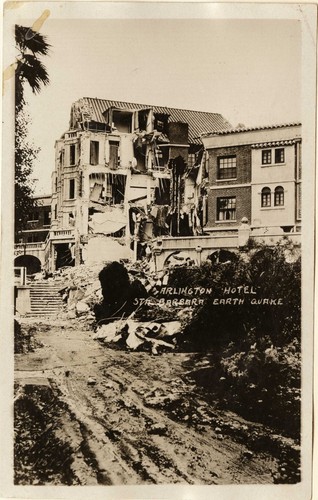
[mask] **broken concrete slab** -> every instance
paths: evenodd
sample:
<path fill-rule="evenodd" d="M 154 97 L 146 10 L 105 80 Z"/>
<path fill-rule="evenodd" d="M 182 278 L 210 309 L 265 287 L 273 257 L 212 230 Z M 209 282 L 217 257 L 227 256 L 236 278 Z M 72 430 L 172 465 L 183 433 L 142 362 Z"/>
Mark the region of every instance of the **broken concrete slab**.
<path fill-rule="evenodd" d="M 84 302 L 80 301 L 81 302 L 77 302 L 76 307 L 76 312 L 78 315 L 82 315 L 89 312 L 90 311 L 90 307 Z"/>

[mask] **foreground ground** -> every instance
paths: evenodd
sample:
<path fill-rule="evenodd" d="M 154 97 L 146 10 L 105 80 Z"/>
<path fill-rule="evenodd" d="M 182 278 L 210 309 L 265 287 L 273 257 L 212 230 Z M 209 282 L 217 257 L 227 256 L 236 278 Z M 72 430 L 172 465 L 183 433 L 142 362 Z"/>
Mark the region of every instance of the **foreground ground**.
<path fill-rule="evenodd" d="M 203 355 L 184 353 L 167 353 L 153 357 L 149 353 L 120 351 L 101 345 L 92 338 L 92 333 L 81 326 L 79 321 L 45 320 L 34 324 L 36 340 L 44 345 L 33 352 L 16 355 L 15 367 L 16 381 L 15 409 L 16 451 L 15 456 L 16 484 L 79 484 L 83 485 L 158 484 L 179 483 L 198 484 L 277 483 L 289 466 L 288 462 L 271 450 L 272 437 L 263 426 L 247 422 L 232 413 L 223 411 L 211 402 L 189 376 L 194 365 L 199 368 L 208 363 Z"/>

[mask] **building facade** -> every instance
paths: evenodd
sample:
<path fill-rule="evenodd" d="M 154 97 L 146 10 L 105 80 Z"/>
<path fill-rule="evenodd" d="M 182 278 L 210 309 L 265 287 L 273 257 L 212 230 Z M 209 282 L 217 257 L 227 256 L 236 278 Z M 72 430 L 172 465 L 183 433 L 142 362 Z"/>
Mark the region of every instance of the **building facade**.
<path fill-rule="evenodd" d="M 27 222 L 27 226 L 19 235 L 19 244 L 28 243 L 44 242 L 49 232 L 51 224 L 51 195 L 44 195 L 42 196 L 34 196 L 35 206 L 31 213 Z"/>
<path fill-rule="evenodd" d="M 196 211 L 196 178 L 202 162 L 203 150 L 200 134 L 205 131 L 218 131 L 230 129 L 230 124 L 219 114 L 97 99 L 84 98 L 72 104 L 69 129 L 55 144 L 55 167 L 52 177 L 52 215 L 50 259 L 50 270 L 75 263 L 92 262 L 101 252 L 112 258 L 139 258 L 146 251 L 147 243 L 157 236 L 191 236 L 202 222 Z"/>
<path fill-rule="evenodd" d="M 301 124 L 287 124 L 267 127 L 236 129 L 217 133 L 203 134 L 202 140 L 208 154 L 209 176 L 208 213 L 208 221 L 205 230 L 211 233 L 237 230 L 243 219 L 250 225 L 252 234 L 265 234 L 269 232 L 276 234 L 281 234 L 300 231 L 301 215 Z"/>
<path fill-rule="evenodd" d="M 50 273 L 65 266 L 100 263 L 109 260 L 151 258 L 156 270 L 161 269 L 170 262 L 194 262 L 199 264 L 208 258 L 213 260 L 220 251 L 232 252 L 244 247 L 250 237 L 273 245 L 287 234 L 298 245 L 300 241 L 301 219 L 301 124 L 291 124 L 263 127 L 233 129 L 221 115 L 217 114 L 97 99 L 84 98 L 72 104 L 69 128 L 55 144 L 55 164 L 52 176 L 52 196 L 42 199 L 15 249 L 15 266 L 21 266 L 30 253 L 37 261 L 26 265 L 28 273 L 38 271 L 41 267 Z"/>
<path fill-rule="evenodd" d="M 18 236 L 18 240 L 15 245 L 15 261 L 14 263 L 15 267 L 26 267 L 28 275 L 40 272 L 45 265 L 44 254 L 44 249 L 47 243 L 51 225 L 51 195 L 46 195 L 42 196 L 34 196 L 35 206 L 29 216 L 26 227 Z"/>

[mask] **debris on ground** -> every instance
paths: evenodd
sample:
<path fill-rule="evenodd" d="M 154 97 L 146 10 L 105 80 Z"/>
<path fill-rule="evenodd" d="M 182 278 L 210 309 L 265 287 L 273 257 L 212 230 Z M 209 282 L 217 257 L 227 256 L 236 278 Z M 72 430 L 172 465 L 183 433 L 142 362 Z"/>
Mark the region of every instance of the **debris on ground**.
<path fill-rule="evenodd" d="M 96 385 L 96 379 L 92 377 L 89 377 L 87 380 L 87 384 L 90 385 Z"/>
<path fill-rule="evenodd" d="M 143 322 L 130 319 L 124 320 L 119 320 L 99 327 L 93 337 L 94 338 L 101 341 L 105 344 L 114 345 L 119 345 L 129 350 L 142 350 L 149 351 L 155 355 L 168 350 L 172 350 L 176 348 L 176 338 L 178 334 L 182 333 L 182 326 L 181 321 L 175 321 L 160 323 L 147 321 Z"/>

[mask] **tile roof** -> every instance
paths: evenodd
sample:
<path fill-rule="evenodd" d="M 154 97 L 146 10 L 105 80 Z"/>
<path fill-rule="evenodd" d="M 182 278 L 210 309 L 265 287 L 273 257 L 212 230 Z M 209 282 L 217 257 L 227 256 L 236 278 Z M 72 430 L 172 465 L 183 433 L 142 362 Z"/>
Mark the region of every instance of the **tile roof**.
<path fill-rule="evenodd" d="M 287 140 L 277 141 L 258 143 L 252 144 L 251 147 L 255 149 L 259 148 L 270 147 L 284 146 L 288 145 L 292 145 L 296 143 L 296 142 L 300 142 L 300 139 L 297 140 L 299 141 L 293 140 Z"/>
<path fill-rule="evenodd" d="M 285 128 L 288 127 L 301 126 L 301 122 L 297 122 L 293 123 L 289 123 L 273 125 L 263 126 L 249 127 L 235 128 L 218 131 L 214 132 L 216 131 L 211 130 L 208 132 L 204 132 L 200 135 L 206 137 L 210 135 L 222 135 L 254 131 L 259 131 L 273 129 Z"/>
<path fill-rule="evenodd" d="M 188 123 L 189 127 L 189 143 L 201 144 L 200 134 L 210 132 L 219 132 L 223 130 L 233 129 L 230 124 L 221 114 L 217 113 L 206 112 L 173 108 L 153 105 L 141 104 L 118 101 L 85 97 L 74 103 L 84 110 L 88 110 L 91 116 L 91 120 L 102 123 L 106 122 L 103 113 L 111 107 L 129 110 L 153 109 L 154 113 L 170 114 L 168 122 L 179 122 Z"/>

